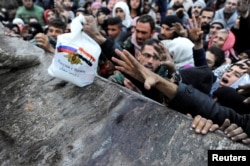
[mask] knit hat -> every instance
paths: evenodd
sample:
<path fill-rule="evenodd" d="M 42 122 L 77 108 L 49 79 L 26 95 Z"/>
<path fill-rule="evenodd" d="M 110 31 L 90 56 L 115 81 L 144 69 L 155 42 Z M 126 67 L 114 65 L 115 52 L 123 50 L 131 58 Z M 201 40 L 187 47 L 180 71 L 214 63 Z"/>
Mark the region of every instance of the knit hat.
<path fill-rule="evenodd" d="M 198 0 L 194 3 L 193 4 L 192 6 L 194 7 L 195 6 L 201 6 L 202 9 L 206 7 L 206 2 L 205 4 L 204 0 Z"/>
<path fill-rule="evenodd" d="M 94 2 L 91 4 L 91 8 L 98 8 L 102 7 L 102 4 L 99 2 Z"/>
<path fill-rule="evenodd" d="M 103 14 L 108 15 L 112 12 L 106 7 L 102 7 L 98 9 L 97 15 L 99 15 L 99 13 L 105 13 Z"/>
<path fill-rule="evenodd" d="M 24 25 L 24 21 L 20 18 L 16 18 L 11 22 L 14 24 L 20 25 Z"/>
<path fill-rule="evenodd" d="M 86 13 L 86 9 L 81 7 L 79 9 L 78 7 L 75 11 L 75 13 L 78 12 Z"/>
<path fill-rule="evenodd" d="M 164 24 L 169 25 L 167 26 L 172 27 L 173 25 L 171 24 L 175 23 L 179 23 L 182 24 L 182 21 L 178 16 L 174 15 L 169 15 L 165 17 L 162 22 L 161 25 Z"/>
<path fill-rule="evenodd" d="M 210 24 L 210 26 L 214 24 L 220 24 L 222 28 L 226 28 L 226 24 L 224 20 L 220 19 L 215 19 L 217 20 L 213 20 Z"/>

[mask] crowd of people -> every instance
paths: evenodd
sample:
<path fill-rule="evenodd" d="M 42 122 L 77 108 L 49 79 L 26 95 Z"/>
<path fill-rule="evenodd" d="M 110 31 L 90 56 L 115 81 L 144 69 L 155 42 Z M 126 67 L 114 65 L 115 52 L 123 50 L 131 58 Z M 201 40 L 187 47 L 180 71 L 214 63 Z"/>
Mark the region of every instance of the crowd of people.
<path fill-rule="evenodd" d="M 99 61 L 97 74 L 101 76 L 148 97 L 171 108 L 188 115 L 193 118 L 192 126 L 196 133 L 205 134 L 219 129 L 224 131 L 227 136 L 235 141 L 240 141 L 246 144 L 250 144 L 250 44 L 250 0 L 227 0 L 221 1 L 203 0 L 84 0 L 9 0 L 1 4 L 0 19 L 5 28 L 5 35 L 21 38 L 43 49 L 53 55 L 56 49 L 57 36 L 65 33 L 69 33 L 71 21 L 76 17 L 83 15 L 87 22 L 82 26 L 83 30 L 101 46 L 102 51 Z"/>

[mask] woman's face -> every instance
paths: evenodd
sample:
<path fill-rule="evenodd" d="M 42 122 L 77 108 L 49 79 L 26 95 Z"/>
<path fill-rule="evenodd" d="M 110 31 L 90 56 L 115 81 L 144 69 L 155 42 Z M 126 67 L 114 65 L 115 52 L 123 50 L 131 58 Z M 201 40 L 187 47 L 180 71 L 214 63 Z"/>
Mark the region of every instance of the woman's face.
<path fill-rule="evenodd" d="M 118 16 L 122 19 L 120 20 L 125 20 L 125 15 L 124 11 L 120 8 L 116 8 L 115 12 L 116 16 Z"/>
<path fill-rule="evenodd" d="M 215 55 L 209 51 L 206 51 L 206 62 L 207 60 L 208 67 L 212 69 L 215 63 Z"/>
<path fill-rule="evenodd" d="M 50 22 L 54 19 L 56 18 L 55 13 L 53 11 L 49 11 L 47 15 L 47 20 Z"/>
<path fill-rule="evenodd" d="M 138 8 L 140 4 L 140 0 L 131 0 L 130 3 L 131 8 L 133 9 L 137 9 Z"/>

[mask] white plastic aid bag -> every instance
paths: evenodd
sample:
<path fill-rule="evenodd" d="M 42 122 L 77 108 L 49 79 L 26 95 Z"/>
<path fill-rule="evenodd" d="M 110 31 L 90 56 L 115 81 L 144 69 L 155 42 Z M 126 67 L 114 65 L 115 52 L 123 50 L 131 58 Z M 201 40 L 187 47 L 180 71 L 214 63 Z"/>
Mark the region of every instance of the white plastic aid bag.
<path fill-rule="evenodd" d="M 87 34 L 82 31 L 82 24 L 86 23 L 84 16 L 80 15 L 74 19 L 71 24 L 71 33 L 62 34 L 57 37 L 57 42 L 55 52 L 52 63 L 48 69 L 48 73 L 52 76 L 72 83 L 80 87 L 88 85 L 92 83 L 97 73 L 98 61 L 101 51 L 100 46 L 91 38 Z"/>

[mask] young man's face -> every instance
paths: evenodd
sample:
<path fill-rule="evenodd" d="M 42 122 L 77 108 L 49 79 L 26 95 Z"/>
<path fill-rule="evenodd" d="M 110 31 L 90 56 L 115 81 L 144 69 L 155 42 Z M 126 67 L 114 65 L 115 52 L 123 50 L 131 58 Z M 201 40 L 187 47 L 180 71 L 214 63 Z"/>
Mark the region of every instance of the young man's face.
<path fill-rule="evenodd" d="M 238 0 L 237 6 L 237 10 L 239 14 L 244 14 L 248 11 L 250 0 Z"/>
<path fill-rule="evenodd" d="M 211 25 L 209 31 L 210 36 L 212 36 L 216 34 L 221 28 L 222 30 L 222 26 L 219 24 L 215 23 Z"/>
<path fill-rule="evenodd" d="M 145 40 L 151 38 L 153 31 L 152 31 L 149 23 L 147 23 L 137 22 L 136 25 L 135 30 L 136 40 L 138 45 L 142 45 Z"/>
<path fill-rule="evenodd" d="M 52 37 L 56 39 L 57 39 L 57 36 L 60 35 L 64 33 L 63 29 L 58 28 L 53 26 L 51 26 L 48 28 L 47 35 Z"/>
<path fill-rule="evenodd" d="M 203 11 L 201 14 L 201 24 L 209 24 L 212 20 L 214 16 L 214 13 L 211 11 Z"/>
<path fill-rule="evenodd" d="M 138 54 L 138 61 L 145 67 L 154 72 L 156 71 L 156 70 L 160 65 L 160 56 L 156 50 L 155 50 L 154 46 L 150 45 L 146 45 L 142 51 Z"/>
<path fill-rule="evenodd" d="M 144 7 L 143 9 L 145 13 L 148 13 L 149 12 L 151 8 L 151 4 L 150 3 L 145 1 L 144 4 L 143 8 Z"/>
<path fill-rule="evenodd" d="M 23 6 L 28 9 L 32 8 L 33 6 L 33 0 L 22 0 Z"/>
<path fill-rule="evenodd" d="M 108 35 L 113 41 L 119 34 L 120 34 L 122 30 L 120 26 L 118 25 L 108 25 L 108 29 L 107 27 L 108 31 L 107 29 Z"/>
<path fill-rule="evenodd" d="M 172 39 L 174 35 L 174 30 L 170 29 L 172 28 L 165 24 L 162 24 L 160 33 L 162 38 L 165 39 Z"/>
<path fill-rule="evenodd" d="M 223 75 L 220 81 L 219 86 L 220 87 L 229 87 L 234 83 L 245 73 L 246 73 L 247 69 L 244 69 L 238 66 L 235 65 L 231 67 L 230 68 L 227 72 L 226 71 Z"/>

